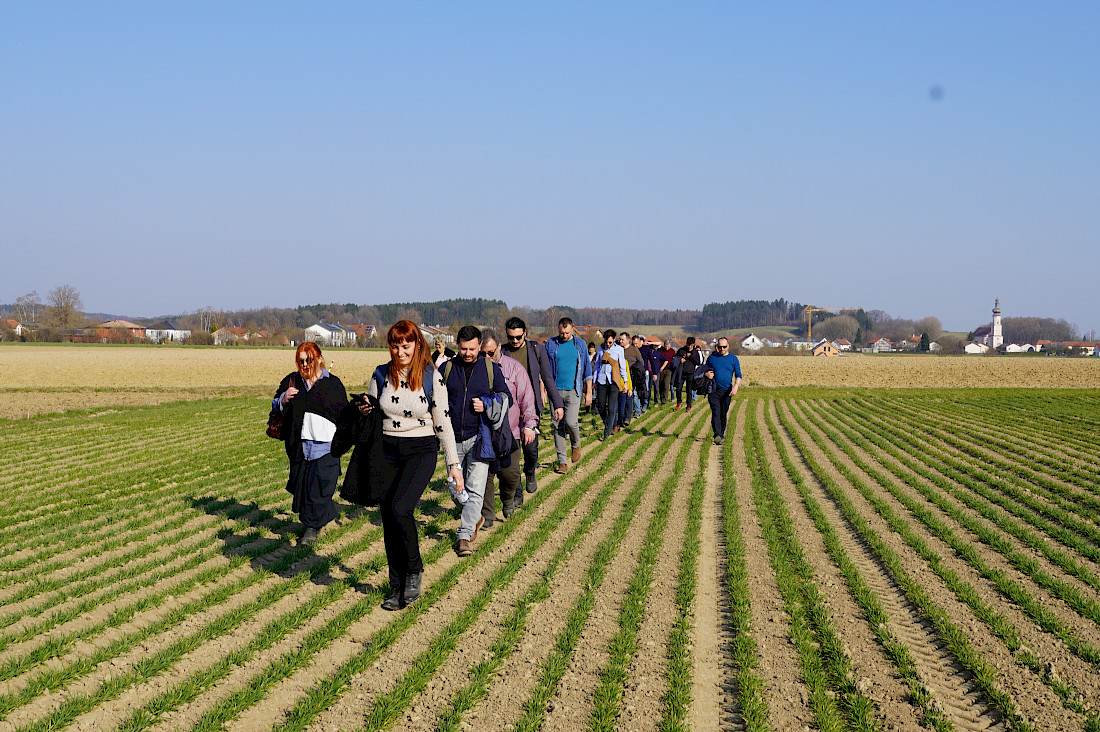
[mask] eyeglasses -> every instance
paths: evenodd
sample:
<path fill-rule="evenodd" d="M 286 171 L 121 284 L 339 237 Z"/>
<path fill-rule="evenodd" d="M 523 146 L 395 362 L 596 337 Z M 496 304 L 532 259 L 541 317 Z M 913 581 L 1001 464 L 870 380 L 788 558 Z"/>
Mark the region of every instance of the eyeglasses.
<path fill-rule="evenodd" d="M 524 338 L 524 334 L 520 333 L 522 334 L 516 335 L 507 335 L 508 340 L 511 341 L 519 341 L 523 339 Z"/>

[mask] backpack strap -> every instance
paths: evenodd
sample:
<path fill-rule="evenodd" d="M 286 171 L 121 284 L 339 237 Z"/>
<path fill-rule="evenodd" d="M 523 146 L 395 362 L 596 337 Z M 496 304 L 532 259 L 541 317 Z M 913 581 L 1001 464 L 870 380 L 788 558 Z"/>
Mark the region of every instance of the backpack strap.
<path fill-rule="evenodd" d="M 490 391 L 492 391 L 494 384 L 494 374 L 493 363 L 487 358 L 484 359 L 486 366 L 487 374 Z M 448 360 L 443 367 L 442 373 L 444 382 L 448 381 L 453 365 L 453 360 Z"/>
<path fill-rule="evenodd" d="M 376 367 L 372 378 L 376 386 L 377 398 L 381 401 L 382 392 L 385 382 L 388 377 L 389 367 L 388 363 Z"/>
<path fill-rule="evenodd" d="M 488 381 L 490 392 L 494 391 L 493 390 L 494 384 L 494 374 L 495 370 L 493 367 L 493 363 L 487 358 L 484 359 L 486 366 Z"/>

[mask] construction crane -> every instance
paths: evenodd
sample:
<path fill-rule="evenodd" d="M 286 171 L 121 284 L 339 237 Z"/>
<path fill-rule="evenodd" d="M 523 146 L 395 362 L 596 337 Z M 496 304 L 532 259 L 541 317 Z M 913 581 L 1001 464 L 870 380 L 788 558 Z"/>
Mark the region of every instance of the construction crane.
<path fill-rule="evenodd" d="M 814 312 L 829 312 L 858 311 L 864 309 L 861 307 L 841 307 L 843 308 L 830 307 L 818 308 L 808 304 L 803 311 L 805 313 L 807 321 L 807 340 L 812 346 L 812 316 Z"/>

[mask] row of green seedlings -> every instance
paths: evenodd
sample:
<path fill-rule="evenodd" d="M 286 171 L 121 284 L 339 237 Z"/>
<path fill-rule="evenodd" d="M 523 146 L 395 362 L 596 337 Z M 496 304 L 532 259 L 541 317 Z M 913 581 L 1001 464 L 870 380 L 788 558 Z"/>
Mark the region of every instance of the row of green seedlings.
<path fill-rule="evenodd" d="M 118 639 L 107 648 L 100 651 L 93 658 L 75 662 L 51 672 L 42 674 L 33 679 L 19 693 L 0 697 L 0 714 L 5 715 L 30 700 L 42 690 L 58 688 L 91 670 L 96 663 L 119 654 L 195 612 L 210 608 L 217 604 L 221 593 L 215 593 L 185 605 L 164 620 L 128 636 Z M 52 656 L 65 649 L 71 648 L 75 641 L 86 639 L 108 627 L 114 627 L 131 618 L 136 612 L 155 605 L 166 593 L 178 595 L 188 588 L 177 586 L 160 592 L 156 597 L 144 599 L 115 613 L 105 621 L 80 633 L 55 638 L 48 642 L 45 656 Z M 199 574 L 186 585 L 191 586 L 218 581 L 248 560 L 258 560 L 265 552 L 263 547 L 250 547 L 239 558 L 231 561 L 229 566 Z M 296 562 L 313 554 L 310 549 L 299 547 L 268 570 L 285 571 Z M 369 535 L 350 548 L 346 556 L 356 553 L 377 538 L 378 530 Z M 245 578 L 242 582 L 249 585 L 258 580 L 258 576 Z M 31 655 L 31 660 L 41 660 L 40 651 Z M 316 567 L 313 572 L 325 572 L 325 567 Z M 330 533 L 325 536 L 330 541 L 334 536 Z M 368 517 L 363 517 L 362 523 L 368 522 Z M 18 664 L 20 671 L 26 664 Z"/>
<path fill-rule="evenodd" d="M 684 473 L 691 446 L 707 423 L 704 419 L 697 419 L 694 428 L 687 432 L 688 441 L 684 442 L 674 460 L 672 473 L 666 479 L 656 496 L 657 508 L 648 527 L 639 559 L 622 603 L 618 621 L 619 629 L 609 645 L 609 659 L 599 675 L 599 680 L 593 696 L 594 707 L 590 717 L 590 728 L 594 730 L 613 730 L 621 712 L 625 685 L 630 664 L 638 651 L 638 634 L 643 620 L 655 569 L 662 553 L 669 522 L 670 509 L 674 502 L 682 499 L 675 494 Z M 653 473 L 641 477 L 637 483 L 647 486 Z M 677 692 L 690 692 L 690 685 L 683 687 L 681 678 Z M 670 655 L 677 650 L 671 642 L 668 647 Z M 672 686 L 672 678 L 670 673 L 666 683 Z M 662 463 L 664 456 L 662 452 L 657 463 Z M 667 710 L 663 718 L 670 718 Z M 675 636 L 675 629 L 669 640 Z"/>
<path fill-rule="evenodd" d="M 219 728 L 265 696 L 275 684 L 308 664 L 316 654 L 345 632 L 348 627 L 374 609 L 385 594 L 385 588 L 360 586 L 352 577 L 347 583 L 337 582 L 335 591 L 339 596 L 349 589 L 356 589 L 367 594 L 352 606 L 342 611 L 323 626 L 307 634 L 294 650 L 285 653 L 265 666 L 261 672 L 249 680 L 246 688 L 223 699 L 206 712 L 195 727 L 205 729 Z M 146 729 L 169 712 L 196 699 L 219 680 L 272 646 L 302 623 L 292 623 L 285 617 L 273 621 L 246 647 L 224 658 L 211 668 L 196 673 L 147 703 L 122 725 L 122 729 L 135 730 Z M 525 516 L 555 492 L 556 485 L 541 491 L 526 504 L 525 510 L 518 514 L 489 540 L 495 545 L 516 528 Z M 449 550 L 449 542 L 440 542 L 424 555 L 425 565 L 430 567 Z M 394 622 L 406 624 L 419 615 L 417 608 L 428 608 L 430 602 L 423 599 L 402 613 Z M 400 636 L 400 628 L 391 623 L 388 640 L 378 635 L 374 641 L 387 640 L 387 645 Z M 458 565 L 460 572 L 475 562 L 465 562 Z M 376 558 L 378 568 L 384 565 L 384 556 Z M 430 587 L 424 598 L 431 597 L 433 591 Z"/>
<path fill-rule="evenodd" d="M 736 711 L 746 730 L 751 732 L 771 729 L 764 681 L 758 672 L 760 664 L 759 650 L 752 632 L 752 598 L 748 579 L 747 558 L 741 519 L 741 507 L 737 496 L 735 439 L 724 441 L 721 480 L 721 529 L 726 548 L 725 587 L 729 602 L 728 627 L 731 639 L 730 652 L 736 691 Z M 742 410 L 738 409 L 728 427 L 727 434 L 735 435 Z"/>
<path fill-rule="evenodd" d="M 875 704 L 856 687 L 850 658 L 844 648 L 823 596 L 818 589 L 813 570 L 800 545 L 792 518 L 769 466 L 756 415 L 762 402 L 751 398 L 744 437 L 745 455 L 752 473 L 754 502 L 772 567 L 788 619 L 792 642 L 796 650 L 816 725 L 825 732 L 848 729 L 865 730 L 878 729 Z"/>
<path fill-rule="evenodd" d="M 534 580 L 512 610 L 501 622 L 501 632 L 491 646 L 486 657 L 466 671 L 466 684 L 454 694 L 450 708 L 445 711 L 438 724 L 440 729 L 461 729 L 463 715 L 485 697 L 491 681 L 518 646 L 534 606 L 549 596 L 553 580 L 562 565 L 584 538 L 601 515 L 627 474 L 620 470 L 612 475 L 596 472 L 589 475 L 585 482 L 603 487 L 579 525 L 553 556 L 545 569 Z M 522 550 L 513 556 L 486 581 L 486 585 L 452 621 L 438 634 L 391 691 L 376 697 L 365 717 L 362 729 L 375 730 L 388 728 L 396 722 L 416 697 L 422 694 L 430 680 L 457 645 L 459 639 L 482 615 L 495 593 L 510 584 L 533 554 L 549 537 L 548 533 L 532 544 L 530 552 Z M 615 547 L 621 541 L 642 497 L 647 480 L 643 479 L 629 494 L 609 538 L 601 546 L 601 550 L 614 537 Z M 657 465 L 671 445 L 665 443 L 651 461 Z M 597 549 L 593 567 L 600 564 L 606 554 Z M 547 531 L 552 532 L 557 524 L 546 524 Z"/>
<path fill-rule="evenodd" d="M 768 430 L 776 446 L 785 471 L 795 486 L 807 513 L 816 527 L 831 558 L 843 576 L 852 597 L 861 610 L 874 636 L 908 690 L 909 700 L 920 710 L 923 724 L 938 730 L 949 730 L 954 728 L 934 694 L 921 679 L 910 648 L 888 629 L 891 619 L 880 598 L 866 580 L 845 548 L 840 534 L 830 522 L 816 497 L 786 447 L 769 413 L 766 420 Z M 820 466 L 797 433 L 792 428 L 780 409 L 780 420 L 802 459 L 825 492 L 839 504 L 847 500 L 842 488 Z M 876 534 L 874 542 L 863 535 L 874 532 L 867 524 L 854 521 L 842 504 L 841 510 L 850 528 L 854 529 L 882 559 L 882 555 L 878 550 L 883 544 Z M 936 621 L 909 593 L 915 589 L 920 595 L 924 591 L 907 577 L 906 582 L 897 584 L 929 620 Z M 977 655 L 965 647 L 959 647 L 954 636 L 945 639 L 940 638 L 952 653 L 960 649 L 967 661 L 973 662 Z M 925 594 L 920 599 L 930 602 Z"/>
<path fill-rule="evenodd" d="M 1094 437 L 1098 420 L 1094 417 L 1086 422 L 1083 418 L 1086 414 L 1095 415 L 1097 410 L 1094 402 L 1089 402 L 1078 394 L 1067 405 L 1065 417 L 1059 418 L 1047 399 L 1040 402 L 1031 397 L 1019 394 L 1007 396 L 995 404 L 987 405 L 982 412 L 989 415 L 989 421 L 999 424 L 1013 424 L 1025 434 L 1030 431 L 1051 436 L 1059 445 L 1063 445 L 1083 454 L 1096 457 L 1097 449 Z"/>
<path fill-rule="evenodd" d="M 994 505 L 1022 518 L 1043 533 L 1095 562 L 1099 549 L 1071 532 L 1013 504 L 1002 495 L 985 487 L 1003 481 L 987 476 L 985 484 L 970 474 L 968 468 L 950 457 L 939 455 L 924 443 L 912 443 L 909 435 L 861 412 L 868 427 L 873 427 L 880 440 L 889 441 L 891 455 L 909 469 L 935 484 L 941 490 L 980 514 L 994 524 L 996 529 L 983 525 L 972 517 L 965 523 L 985 543 L 1005 557 L 1011 565 L 1068 605 L 1081 616 L 1100 624 L 1100 604 L 1085 596 L 1072 584 L 1045 571 L 1035 557 L 1015 549 L 997 530 L 1003 529 L 1026 546 L 1041 554 L 1062 570 L 1095 589 L 1100 589 L 1100 578 L 1077 558 L 1053 546 L 1043 537 L 996 509 Z M 920 463 L 905 454 L 899 445 L 921 455 Z"/>
<path fill-rule="evenodd" d="M 51 557 L 91 544 L 90 552 L 100 543 L 122 540 L 120 533 L 141 528 L 135 521 L 139 518 L 146 519 L 185 498 L 190 490 L 206 491 L 213 487 L 231 487 L 233 483 L 253 481 L 258 475 L 274 474 L 278 460 L 273 456 L 262 471 L 253 464 L 240 465 L 233 454 L 247 446 L 227 442 L 218 449 L 217 454 L 226 466 L 216 474 L 208 470 L 194 468 L 174 473 L 172 467 L 148 455 L 136 480 L 113 496 L 103 494 L 96 488 L 85 488 L 78 498 L 82 507 L 77 511 L 67 513 L 60 510 L 46 525 L 19 525 L 10 530 L 19 537 L 8 544 L 33 549 L 33 557 L 12 558 L 3 562 L 3 568 L 9 571 L 37 565 Z M 127 526 L 127 520 L 135 523 Z"/>
<path fill-rule="evenodd" d="M 871 478 L 899 502 L 913 516 L 983 576 L 992 580 L 1001 592 L 1035 620 L 1039 618 L 1038 626 L 1060 638 L 1072 652 L 1075 647 L 1087 657 L 1096 658 L 1095 652 L 1081 645 L 1080 641 L 1029 594 L 983 560 L 978 552 L 954 532 L 949 525 L 905 492 L 895 481 L 921 492 L 924 487 L 916 475 L 890 464 L 891 475 L 886 474 L 870 465 L 859 450 L 878 455 L 875 445 L 835 419 L 828 424 L 809 411 L 805 417 L 792 409 L 795 420 L 829 459 L 834 466 L 888 524 L 926 563 L 1012 653 L 1017 663 L 1033 672 L 1057 694 L 1067 708 L 1085 716 L 1086 729 L 1094 732 L 1100 729 L 1096 712 L 1091 710 L 1080 692 L 1045 669 L 1040 658 L 1024 645 L 1015 626 L 1004 616 L 983 600 L 975 588 L 946 567 L 943 560 L 880 495 L 837 456 L 838 451 L 846 455 L 857 469 Z M 880 464 L 888 464 L 879 457 Z"/>
<path fill-rule="evenodd" d="M 1036 510 L 1048 512 L 1060 522 L 1064 516 L 1069 522 L 1075 522 L 1079 516 L 1087 526 L 1095 525 L 1100 516 L 1100 499 L 1092 494 L 1094 477 L 1087 479 L 1075 478 L 1070 470 L 1061 471 L 1058 481 L 1032 468 L 1032 455 L 1026 458 L 1005 459 L 1016 447 L 1015 443 L 990 440 L 975 445 L 971 431 L 962 426 L 927 416 L 920 420 L 923 433 L 952 449 L 940 448 L 946 453 L 983 462 L 1005 475 L 1011 484 L 1023 487 L 1022 493 L 1028 496 Z M 1063 480 L 1076 485 L 1085 492 L 1080 492 L 1065 484 Z M 909 422 L 916 415 L 909 415 Z"/>
<path fill-rule="evenodd" d="M 695 474 L 692 478 L 675 594 L 676 619 L 668 636 L 667 649 L 667 687 L 662 699 L 663 709 L 662 718 L 658 726 L 662 732 L 688 732 L 687 718 L 691 705 L 693 658 L 692 632 L 694 627 L 694 614 L 698 584 L 698 568 L 701 546 L 702 511 L 710 453 L 709 449 L 701 449 Z M 731 421 L 730 435 L 736 430 L 736 413 Z M 766 704 L 763 709 L 766 720 Z"/>
<path fill-rule="evenodd" d="M 923 403 L 919 407 L 922 414 L 932 415 L 949 424 L 965 426 L 967 435 L 976 436 L 1001 450 L 1021 456 L 1027 462 L 1033 462 L 1059 474 L 1067 472 L 1094 485 L 1100 484 L 1100 480 L 1090 468 L 1100 457 L 1100 452 L 1093 444 L 1084 449 L 1066 436 L 1066 430 L 1057 430 L 1051 427 L 1041 428 L 1034 425 L 1022 425 L 1018 422 L 1004 423 L 985 415 L 974 415 L 959 411 L 959 407 L 951 404 Z"/>
<path fill-rule="evenodd" d="M 787 422 L 787 432 L 816 479 L 835 502 L 848 522 L 879 557 L 896 584 L 902 589 L 924 617 L 932 623 L 940 640 L 962 666 L 972 673 L 988 702 L 998 709 L 1016 729 L 1035 729 L 1019 712 L 1012 698 L 998 685 L 996 669 L 983 658 L 969 642 L 966 631 L 950 619 L 949 615 L 935 602 L 927 591 L 906 572 L 900 557 L 877 533 L 837 482 L 833 480 L 813 456 L 807 445 Z"/>
<path fill-rule="evenodd" d="M 492 554 L 520 526 L 510 518 L 503 527 L 477 548 L 470 559 L 455 564 L 434 581 L 422 597 L 364 642 L 363 649 L 311 688 L 287 714 L 284 722 L 276 727 L 280 730 L 301 730 L 338 700 L 349 687 L 354 677 L 370 668 L 397 639 L 456 586 L 463 574 Z M 602 476 L 594 469 L 590 474 L 573 485 L 517 551 L 485 585 L 493 591 L 511 581 L 514 572 L 542 545 Z M 375 714 L 385 718 L 400 711 L 393 709 L 405 703 L 401 699 L 426 682 L 431 673 L 424 668 L 443 661 L 436 654 L 446 656 L 445 648 L 456 640 L 457 626 L 452 623 L 436 640 L 436 650 L 420 658 L 421 670 L 414 668 L 388 697 L 375 700 L 383 703 Z M 225 700 L 206 714 L 194 730 L 216 729 L 262 698 L 263 690 L 258 693 L 240 694 Z M 591 453 L 586 459 L 615 465 L 642 436 L 639 432 L 627 439 L 609 443 Z M 541 489 L 517 516 L 523 516 L 547 499 L 548 492 Z M 269 676 L 273 683 L 287 675 L 281 668 L 264 677 L 265 685 Z M 478 674 L 471 668 L 467 678 L 476 682 Z M 558 480 L 553 487 L 559 489 L 565 482 Z M 486 598 L 482 597 L 475 602 L 480 605 Z"/>
<path fill-rule="evenodd" d="M 211 422 L 189 432 L 183 437 L 176 431 L 163 429 L 165 425 L 184 421 L 167 415 L 158 415 L 157 426 L 145 429 L 155 436 L 153 440 L 140 441 L 141 429 L 136 434 L 124 428 L 107 428 L 103 425 L 87 434 L 83 431 L 75 431 L 53 438 L 54 450 L 15 454 L 36 456 L 21 463 L 16 461 L 17 470 L 11 477 L 10 500 L 16 510 L 4 512 L 5 519 L 1 526 L 35 516 L 50 516 L 83 504 L 82 498 L 113 494 L 140 481 L 146 472 L 145 460 L 151 458 L 162 463 L 182 462 L 181 452 L 191 445 L 202 445 L 213 450 L 225 442 L 240 443 L 251 437 L 231 423 L 225 423 L 216 413 L 211 415 Z M 21 489 L 28 473 L 37 475 L 36 489 L 32 494 Z M 198 468 L 193 462 L 189 462 L 188 469 Z"/>
<path fill-rule="evenodd" d="M 120 572 L 91 577 L 60 588 L 52 595 L 36 605 L 22 607 L 0 616 L 4 628 L 17 621 L 50 613 L 34 623 L 25 622 L 19 630 L 0 633 L 0 651 L 13 643 L 29 641 L 80 616 L 101 604 L 109 596 L 117 605 L 106 619 L 97 625 L 86 626 L 78 632 L 53 636 L 51 642 L 56 649 L 67 649 L 78 640 L 88 640 L 103 631 L 128 621 L 145 609 L 153 607 L 168 595 L 181 596 L 192 588 L 230 574 L 241 562 L 237 555 L 256 561 L 286 545 L 286 541 L 269 539 L 271 529 L 280 529 L 278 525 L 259 526 L 240 521 L 225 525 L 229 517 L 213 532 L 204 532 L 206 543 L 185 542 L 170 554 L 174 564 L 161 557 L 122 568 Z M 340 528 L 344 533 L 369 522 L 369 517 L 364 515 Z M 134 600 L 120 601 L 154 585 L 156 593 L 138 595 Z M 151 547 L 158 550 L 169 543 L 173 537 L 170 533 Z M 250 512 L 248 506 L 232 505 L 231 511 Z M 221 543 L 220 547 L 209 547 L 210 538 Z M 219 559 L 224 555 L 230 559 L 229 566 Z M 181 577 L 177 583 L 167 585 L 174 577 Z M 284 527 L 292 522 L 287 518 L 281 522 Z M 0 672 L 0 679 L 10 677 Z M 33 590 L 43 588 L 32 585 Z M 53 583 L 45 582 L 47 588 Z"/>
<path fill-rule="evenodd" d="M 1070 463 L 1064 455 L 1056 455 L 1039 435 L 1019 436 L 1005 436 L 1005 432 L 959 415 L 954 416 L 938 409 L 926 408 L 910 405 L 911 417 L 920 416 L 924 424 L 935 426 L 940 432 L 949 435 L 944 441 L 969 455 L 991 460 L 992 464 L 1018 471 L 1032 483 L 1040 485 L 1058 497 L 1051 500 L 1064 499 L 1079 504 L 1095 519 L 1100 512 L 1100 478 L 1091 467 L 1083 468 Z M 1015 456 L 1011 462 L 999 458 L 1008 455 Z M 1057 480 L 1049 478 L 1051 474 L 1059 476 Z M 1067 483 L 1077 487 L 1080 491 L 1072 489 Z M 1041 466 L 1039 471 L 1033 466 Z"/>
<path fill-rule="evenodd" d="M 37 663 L 67 650 L 78 640 L 86 640 L 108 628 L 118 626 L 146 608 L 153 607 L 168 594 L 179 596 L 198 583 L 217 580 L 217 571 L 203 573 L 189 582 L 171 587 L 158 584 L 158 592 L 153 596 L 146 596 L 114 612 L 106 621 L 77 633 L 54 637 L 46 647 L 9 663 L 0 678 L 9 679 L 25 671 Z M 142 571 L 157 569 L 146 576 L 120 586 L 110 586 L 107 573 L 91 581 L 73 583 L 69 592 L 59 592 L 52 601 L 33 608 L 25 608 L 2 617 L 1 627 L 17 620 L 31 617 L 56 604 L 104 588 L 115 598 L 170 578 L 173 572 L 166 568 L 167 559 L 160 557 L 143 565 L 128 565 L 125 576 L 134 577 Z M 53 627 L 78 617 L 102 601 L 94 596 L 52 614 L 44 621 L 24 627 L 20 633 L 0 636 L 0 649 L 13 643 L 29 640 Z M 250 506 L 239 504 L 255 496 L 237 494 L 239 499 L 228 509 L 229 501 L 196 502 L 196 506 L 212 514 L 225 510 L 228 517 L 249 512 Z M 232 551 L 236 547 L 262 537 L 256 528 L 238 527 L 247 532 L 243 537 L 232 536 L 228 529 L 219 530 L 218 540 L 229 540 L 224 550 Z M 181 567 L 176 567 L 176 574 L 190 570 L 216 555 L 215 550 L 206 550 L 186 559 Z M 27 583 L 14 600 L 21 601 L 38 591 L 53 589 L 54 583 Z M 262 485 L 253 491 L 258 495 L 270 494 L 271 480 L 260 477 Z M 151 544 L 148 549 L 128 552 L 121 559 L 131 559 L 160 547 Z M 173 545 L 175 541 L 172 534 L 161 534 L 161 544 Z M 268 520 L 278 515 L 275 511 L 263 511 L 256 519 Z M 95 566 L 81 571 L 82 576 L 94 575 Z M 358 527 L 346 525 L 335 531 L 345 533 Z M 276 503 L 286 502 L 280 491 L 273 498 Z M 363 514 L 357 523 L 366 524 L 372 517 Z M 172 558 L 178 557 L 183 550 L 177 548 Z M 326 540 L 334 537 L 331 531 L 326 533 Z M 108 562 L 117 566 L 118 558 Z M 254 560 L 257 555 L 253 550 L 250 555 Z M 227 574 L 232 567 L 222 569 Z"/>

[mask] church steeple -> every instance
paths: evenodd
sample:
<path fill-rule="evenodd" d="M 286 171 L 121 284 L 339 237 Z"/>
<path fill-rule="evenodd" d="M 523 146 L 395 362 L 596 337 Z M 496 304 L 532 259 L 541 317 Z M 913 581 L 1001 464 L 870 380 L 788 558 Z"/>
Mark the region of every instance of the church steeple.
<path fill-rule="evenodd" d="M 989 345 L 993 348 L 997 348 L 1003 344 L 1003 340 L 1001 318 L 1001 310 L 999 306 L 999 298 L 995 298 L 995 306 L 992 312 L 993 314 L 992 331 L 990 335 L 990 341 Z"/>

